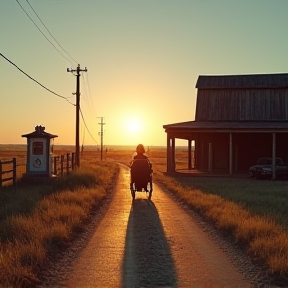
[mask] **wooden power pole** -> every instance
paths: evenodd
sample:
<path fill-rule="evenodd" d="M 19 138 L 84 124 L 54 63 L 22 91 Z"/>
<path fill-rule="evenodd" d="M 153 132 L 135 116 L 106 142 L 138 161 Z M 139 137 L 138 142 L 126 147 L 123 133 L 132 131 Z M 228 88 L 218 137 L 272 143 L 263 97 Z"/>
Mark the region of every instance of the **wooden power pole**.
<path fill-rule="evenodd" d="M 103 123 L 103 117 L 99 117 L 97 118 L 101 118 L 101 123 L 97 123 L 101 125 L 101 130 L 100 134 L 101 140 L 101 162 L 103 158 L 103 125 L 105 125 L 105 123 Z"/>
<path fill-rule="evenodd" d="M 80 68 L 80 64 L 79 63 L 76 69 L 71 69 L 67 68 L 67 72 L 71 72 L 72 74 L 76 76 L 76 120 L 75 147 L 75 164 L 77 168 L 80 168 L 80 149 L 79 130 L 79 122 L 80 116 L 79 118 L 80 108 L 80 72 L 87 72 L 87 68 L 83 69 Z"/>

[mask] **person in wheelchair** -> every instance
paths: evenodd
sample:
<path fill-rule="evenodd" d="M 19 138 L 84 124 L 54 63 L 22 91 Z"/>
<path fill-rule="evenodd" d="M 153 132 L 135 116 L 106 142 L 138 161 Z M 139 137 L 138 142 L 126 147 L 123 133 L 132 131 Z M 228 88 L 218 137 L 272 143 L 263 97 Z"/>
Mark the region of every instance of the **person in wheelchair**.
<path fill-rule="evenodd" d="M 137 153 L 133 158 L 133 159 L 130 164 L 130 166 L 131 168 L 134 161 L 135 160 L 139 160 L 143 159 L 147 161 L 151 168 L 151 173 L 152 171 L 152 166 L 151 162 L 150 162 L 148 157 L 145 154 L 144 156 L 145 152 L 145 149 L 143 145 L 144 144 L 141 144 L 137 145 L 136 149 L 136 153 Z"/>
<path fill-rule="evenodd" d="M 152 191 L 152 165 L 148 158 L 145 154 L 145 150 L 144 145 L 141 144 L 137 145 L 136 150 L 137 155 L 134 156 L 133 159 L 130 164 L 131 172 L 131 185 L 130 183 L 131 190 L 142 191 L 143 188 L 145 192 L 149 192 L 148 189 L 148 182 L 150 186 L 150 197 L 151 199 Z"/>
<path fill-rule="evenodd" d="M 137 144 L 136 151 L 137 155 L 134 156 L 133 159 L 147 159 L 149 161 L 148 157 L 145 155 L 144 155 L 145 153 L 145 149 L 143 145 L 144 144 L 139 144 L 138 146 Z"/>

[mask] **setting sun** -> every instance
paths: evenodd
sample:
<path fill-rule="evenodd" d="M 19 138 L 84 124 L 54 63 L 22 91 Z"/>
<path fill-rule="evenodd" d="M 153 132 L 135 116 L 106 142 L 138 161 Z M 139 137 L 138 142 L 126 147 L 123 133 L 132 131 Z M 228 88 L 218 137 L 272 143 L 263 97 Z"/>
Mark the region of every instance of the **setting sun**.
<path fill-rule="evenodd" d="M 141 131 L 143 127 L 141 120 L 135 117 L 131 117 L 131 118 L 125 120 L 125 131 L 130 134 L 139 134 Z"/>

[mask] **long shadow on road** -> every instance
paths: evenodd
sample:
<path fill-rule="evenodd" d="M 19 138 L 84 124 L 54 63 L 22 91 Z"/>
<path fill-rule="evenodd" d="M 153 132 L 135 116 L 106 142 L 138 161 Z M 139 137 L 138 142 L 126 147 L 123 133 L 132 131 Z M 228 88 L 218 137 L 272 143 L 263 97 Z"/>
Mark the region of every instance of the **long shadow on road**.
<path fill-rule="evenodd" d="M 176 275 L 175 268 L 172 256 L 159 216 L 158 212 L 153 202 L 146 199 L 136 199 L 132 203 L 127 227 L 124 258 L 122 266 L 122 287 L 166 287 L 177 287 L 176 282 Z"/>

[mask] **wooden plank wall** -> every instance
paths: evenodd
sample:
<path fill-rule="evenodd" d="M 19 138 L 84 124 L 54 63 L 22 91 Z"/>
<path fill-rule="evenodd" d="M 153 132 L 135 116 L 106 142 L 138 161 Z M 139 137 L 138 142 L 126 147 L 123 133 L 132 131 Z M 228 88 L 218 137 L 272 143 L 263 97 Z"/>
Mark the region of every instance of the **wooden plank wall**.
<path fill-rule="evenodd" d="M 277 89 L 198 89 L 195 120 L 198 121 L 288 121 L 288 88 L 279 88 Z"/>

